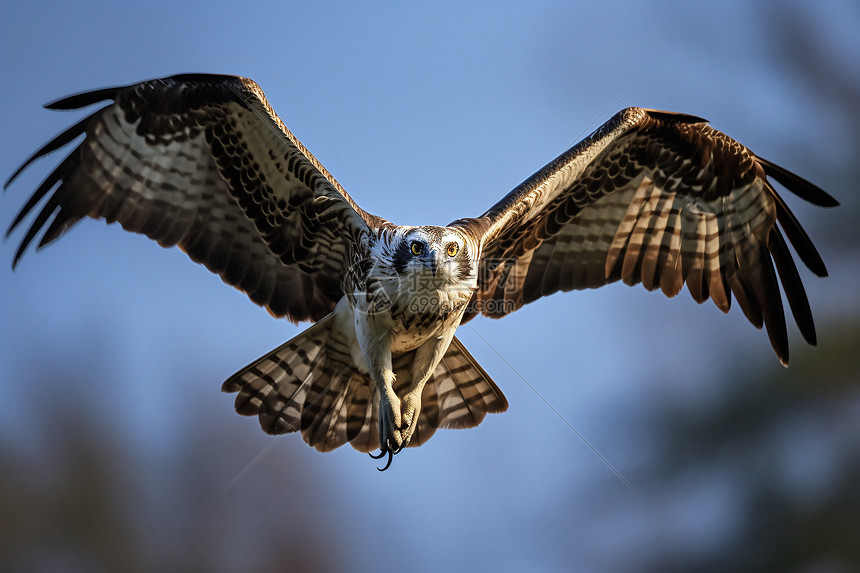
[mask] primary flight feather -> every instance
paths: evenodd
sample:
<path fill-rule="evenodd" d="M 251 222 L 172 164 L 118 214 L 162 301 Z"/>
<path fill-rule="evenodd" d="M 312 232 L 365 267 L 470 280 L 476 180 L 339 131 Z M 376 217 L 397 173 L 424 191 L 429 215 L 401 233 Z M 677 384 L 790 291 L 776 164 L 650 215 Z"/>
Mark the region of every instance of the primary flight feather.
<path fill-rule="evenodd" d="M 37 212 L 14 257 L 13 266 L 44 227 L 38 247 L 51 242 L 85 216 L 119 223 L 127 230 L 145 234 L 166 248 L 175 245 L 277 317 L 316 324 L 228 378 L 222 390 L 236 393 L 236 411 L 257 416 L 264 430 L 273 434 L 300 431 L 306 442 L 324 452 L 345 444 L 390 458 L 404 447 L 421 445 L 440 427 L 473 427 L 488 413 L 506 410 L 506 397 L 454 335 L 459 325 L 479 314 L 498 318 L 553 292 L 598 287 L 619 279 L 673 296 L 685 285 L 698 303 L 710 299 L 726 313 L 733 297 L 756 328 L 764 325 L 780 362 L 788 364 L 788 342 L 779 281 L 803 337 L 816 344 L 812 313 L 788 244 L 815 275 L 826 276 L 826 269 L 814 245 L 772 185 L 770 178 L 819 207 L 838 203 L 818 187 L 752 153 L 749 149 L 694 116 L 636 108 L 622 110 L 586 139 L 559 156 L 478 217 L 460 219 L 447 226 L 399 226 L 363 211 L 279 119 L 255 82 L 242 77 L 197 74 L 176 76 L 74 95 L 47 105 L 52 109 L 73 109 L 111 101 L 36 151 L 8 180 L 7 187 L 28 164 L 84 135 L 83 141 L 52 171 L 13 220 L 8 235 L 36 208 Z"/>

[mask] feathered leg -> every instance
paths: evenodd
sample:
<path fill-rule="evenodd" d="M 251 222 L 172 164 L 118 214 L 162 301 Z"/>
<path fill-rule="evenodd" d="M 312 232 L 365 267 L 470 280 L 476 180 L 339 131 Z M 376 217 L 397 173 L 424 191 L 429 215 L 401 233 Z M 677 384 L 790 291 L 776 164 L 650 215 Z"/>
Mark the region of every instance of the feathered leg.
<path fill-rule="evenodd" d="M 390 465 L 391 457 L 404 447 L 403 436 L 401 430 L 401 401 L 394 391 L 395 374 L 392 367 L 391 340 L 390 330 L 374 316 L 362 313 L 355 313 L 355 327 L 357 338 L 369 376 L 378 389 L 380 398 L 379 417 L 379 430 L 380 454 L 372 457 L 376 459 L 388 454 L 389 460 L 384 469 Z"/>
<path fill-rule="evenodd" d="M 401 402 L 401 419 L 402 423 L 399 427 L 402 438 L 402 448 L 407 446 L 417 427 L 422 404 L 422 396 L 426 383 L 433 375 L 436 368 L 444 356 L 450 345 L 454 335 L 455 328 L 447 330 L 442 336 L 430 339 L 417 349 L 412 365 L 412 382 L 410 387 Z"/>

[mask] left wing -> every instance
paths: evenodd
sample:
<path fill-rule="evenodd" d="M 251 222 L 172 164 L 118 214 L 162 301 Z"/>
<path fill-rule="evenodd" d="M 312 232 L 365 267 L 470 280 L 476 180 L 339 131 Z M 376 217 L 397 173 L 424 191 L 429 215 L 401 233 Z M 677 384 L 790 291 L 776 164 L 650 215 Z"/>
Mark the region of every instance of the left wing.
<path fill-rule="evenodd" d="M 483 250 L 478 289 L 466 320 L 479 313 L 499 318 L 536 299 L 561 290 L 595 288 L 620 279 L 630 286 L 640 282 L 649 290 L 660 288 L 670 298 L 679 292 L 684 283 L 697 303 L 711 298 L 724 313 L 730 309 L 732 292 L 749 320 L 759 329 L 764 323 L 776 354 L 785 365 L 789 361 L 785 318 L 774 263 L 801 334 L 813 346 L 816 341 L 814 325 L 804 287 L 777 221 L 803 262 L 818 276 L 827 276 L 825 265 L 806 233 L 769 182 L 768 175 L 803 198 L 819 206 L 839 205 L 832 197 L 814 185 L 752 153 L 749 149 L 693 116 L 630 107 L 621 111 L 594 133 L 529 178 L 480 217 L 454 222 L 482 238 Z"/>

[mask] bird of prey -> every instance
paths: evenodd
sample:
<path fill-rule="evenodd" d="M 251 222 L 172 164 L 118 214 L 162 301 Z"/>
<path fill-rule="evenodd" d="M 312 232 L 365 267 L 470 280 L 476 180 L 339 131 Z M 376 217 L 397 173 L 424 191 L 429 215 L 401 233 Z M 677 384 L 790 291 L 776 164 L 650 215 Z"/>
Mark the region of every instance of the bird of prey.
<path fill-rule="evenodd" d="M 504 411 L 508 405 L 503 393 L 455 336 L 458 326 L 478 315 L 499 318 L 554 292 L 598 287 L 619 280 L 675 296 L 685 284 L 695 301 L 711 300 L 726 313 L 734 296 L 747 318 L 758 328 L 765 326 L 777 358 L 788 364 L 788 342 L 778 277 L 801 334 L 813 346 L 817 340 L 808 300 L 787 241 L 812 273 L 826 277 L 825 265 L 813 244 L 772 184 L 771 179 L 817 206 L 837 206 L 837 202 L 820 188 L 759 156 L 696 116 L 638 108 L 625 108 L 581 142 L 551 161 L 479 216 L 459 219 L 446 226 L 399 226 L 364 211 L 285 126 L 254 81 L 236 76 L 185 74 L 69 96 L 45 106 L 51 109 L 73 109 L 109 102 L 40 148 L 12 175 L 6 185 L 35 160 L 85 135 L 81 143 L 47 176 L 10 225 L 9 234 L 44 200 L 15 255 L 12 268 L 43 227 L 39 247 L 50 243 L 84 217 L 101 218 L 147 236 L 166 248 L 175 245 L 277 317 L 315 323 L 306 330 L 229 377 L 221 389 L 238 393 L 234 406 L 241 415 L 257 415 L 264 431 L 275 435 L 299 430 L 307 444 L 327 452 L 348 442 L 359 451 L 391 456 L 428 440 L 439 427 L 476 427 L 488 413 Z"/>

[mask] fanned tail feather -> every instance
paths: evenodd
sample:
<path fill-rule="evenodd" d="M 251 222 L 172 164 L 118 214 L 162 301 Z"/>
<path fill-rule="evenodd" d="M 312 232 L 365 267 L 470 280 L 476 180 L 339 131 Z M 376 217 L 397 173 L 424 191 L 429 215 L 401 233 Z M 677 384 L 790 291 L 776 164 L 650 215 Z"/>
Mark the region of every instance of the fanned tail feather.
<path fill-rule="evenodd" d="M 335 326 L 334 315 L 329 315 L 296 337 L 256 360 L 226 380 L 221 389 L 226 392 L 238 392 L 235 402 L 236 412 L 248 416 L 257 415 L 263 431 L 275 435 L 300 431 L 305 442 L 321 451 L 330 451 L 348 442 L 362 453 L 379 449 L 378 427 L 379 393 L 366 374 L 352 360 L 346 338 Z M 487 413 L 504 412 L 509 404 L 500 390 L 456 337 L 424 388 L 419 424 L 408 446 L 418 446 L 429 440 L 438 428 L 467 428 L 477 426 Z M 402 397 L 411 386 L 413 351 L 394 357 L 393 365 L 397 378 L 395 390 Z"/>
<path fill-rule="evenodd" d="M 236 412 L 248 416 L 257 415 L 263 431 L 275 435 L 300 431 L 304 440 L 310 445 L 321 451 L 330 451 L 349 441 L 360 451 L 369 451 L 377 447 L 378 437 L 375 430 L 371 433 L 372 439 L 363 430 L 367 427 L 374 427 L 377 409 L 373 404 L 377 399 L 366 376 L 358 370 L 352 360 L 346 338 L 334 326 L 334 315 L 330 314 L 299 335 L 253 362 L 226 380 L 221 389 L 226 392 L 238 392 L 235 403 Z"/>
<path fill-rule="evenodd" d="M 471 428 L 481 423 L 487 413 L 500 413 L 508 409 L 508 402 L 501 390 L 455 336 L 445 355 L 426 384 L 422 396 L 422 408 L 417 427 L 408 446 L 418 446 L 426 442 L 435 432 L 436 428 Z M 397 389 L 398 396 L 405 393 L 411 380 L 409 368 L 402 367 L 398 372 Z M 407 366 L 411 366 L 411 355 L 403 355 L 410 360 Z"/>

